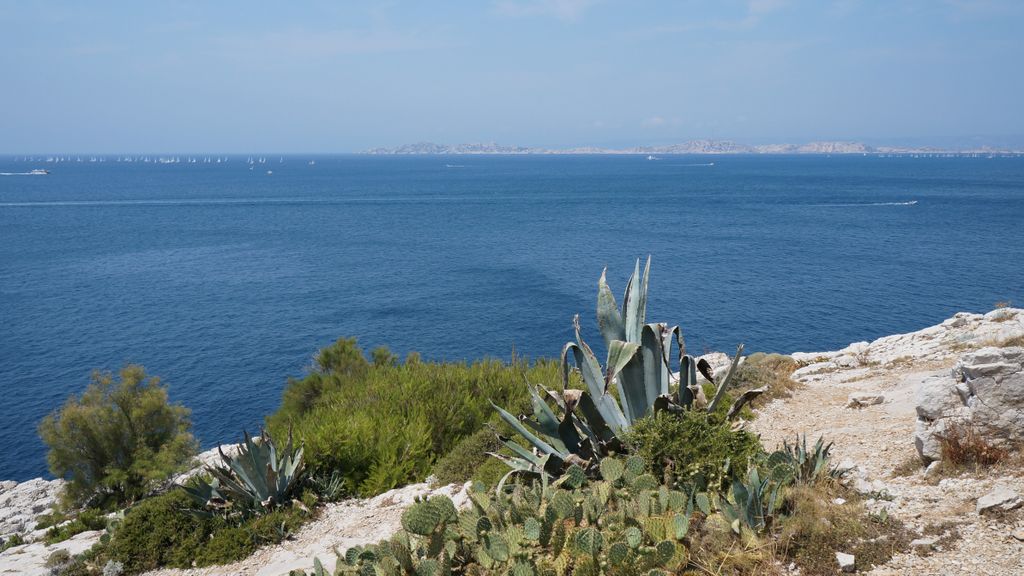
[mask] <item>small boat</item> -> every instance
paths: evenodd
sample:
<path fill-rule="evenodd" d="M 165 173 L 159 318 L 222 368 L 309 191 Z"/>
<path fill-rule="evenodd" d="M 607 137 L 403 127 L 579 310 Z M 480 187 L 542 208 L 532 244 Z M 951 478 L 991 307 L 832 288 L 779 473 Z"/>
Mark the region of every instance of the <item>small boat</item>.
<path fill-rule="evenodd" d="M 269 170 L 266 173 L 268 176 L 273 174 L 273 171 Z"/>
<path fill-rule="evenodd" d="M 30 175 L 47 175 L 51 173 L 47 170 L 43 169 L 34 169 L 27 173 Z"/>
<path fill-rule="evenodd" d="M 648 155 L 647 158 L 647 160 L 658 160 L 660 159 L 652 155 Z"/>

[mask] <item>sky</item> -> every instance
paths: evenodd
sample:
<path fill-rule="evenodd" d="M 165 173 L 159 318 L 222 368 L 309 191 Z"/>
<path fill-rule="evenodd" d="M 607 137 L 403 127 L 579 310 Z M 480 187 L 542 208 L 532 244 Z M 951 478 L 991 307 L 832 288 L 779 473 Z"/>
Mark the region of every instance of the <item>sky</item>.
<path fill-rule="evenodd" d="M 855 139 L 873 144 L 1024 145 L 1024 0 L 670 0 L 290 1 L 150 1 L 0 1 L 0 153 L 93 152 L 350 152 L 422 141 L 446 143 L 485 142 L 550 147 L 664 144 L 708 137 L 751 144 Z"/>

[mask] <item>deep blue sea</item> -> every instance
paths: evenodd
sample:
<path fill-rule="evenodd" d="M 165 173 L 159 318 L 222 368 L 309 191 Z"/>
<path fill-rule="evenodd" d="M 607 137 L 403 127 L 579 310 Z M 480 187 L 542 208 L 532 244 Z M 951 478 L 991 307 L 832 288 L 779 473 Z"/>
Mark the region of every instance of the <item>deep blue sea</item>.
<path fill-rule="evenodd" d="M 639 156 L 274 157 L 250 171 L 244 155 L 222 163 L 49 163 L 0 160 L 0 174 L 48 167 L 50 176 L 0 175 L 0 479 L 24 479 L 45 473 L 44 449 L 35 432 L 38 420 L 88 383 L 90 372 L 139 362 L 169 385 L 172 399 L 192 407 L 196 434 L 205 446 L 235 438 L 276 408 L 287 378 L 304 375 L 316 350 L 341 336 L 357 336 L 366 349 L 385 344 L 402 355 L 413 349 L 432 359 L 456 360 L 508 355 L 555 356 L 572 333 L 571 318 L 579 312 L 592 341 L 599 341 L 594 324 L 596 281 L 605 265 L 613 288 L 620 295 L 636 258 L 653 255 L 648 319 L 682 324 L 691 350 L 731 349 L 740 341 L 751 351 L 822 350 L 935 324 L 959 310 L 987 311 L 998 301 L 1024 302 L 1024 158 L 911 158 L 795 156 L 664 157 L 656 162 Z"/>

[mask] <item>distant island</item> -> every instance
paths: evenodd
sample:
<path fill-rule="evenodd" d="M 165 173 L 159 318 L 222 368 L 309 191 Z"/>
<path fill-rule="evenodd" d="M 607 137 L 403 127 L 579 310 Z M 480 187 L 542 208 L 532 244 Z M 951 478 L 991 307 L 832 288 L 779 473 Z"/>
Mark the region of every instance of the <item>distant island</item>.
<path fill-rule="evenodd" d="M 871 146 L 860 142 L 842 141 L 819 141 L 802 144 L 782 144 L 748 145 L 726 140 L 709 140 L 703 139 L 662 146 L 640 146 L 620 148 L 590 147 L 577 147 L 556 149 L 548 148 L 501 145 L 494 143 L 476 143 L 451 145 L 426 142 L 407 144 L 392 148 L 372 148 L 362 153 L 373 155 L 529 155 L 585 154 L 637 155 L 708 154 L 870 154 L 1003 155 L 1024 155 L 1024 150 L 999 149 L 988 147 L 965 149 L 955 149 L 932 147 Z"/>

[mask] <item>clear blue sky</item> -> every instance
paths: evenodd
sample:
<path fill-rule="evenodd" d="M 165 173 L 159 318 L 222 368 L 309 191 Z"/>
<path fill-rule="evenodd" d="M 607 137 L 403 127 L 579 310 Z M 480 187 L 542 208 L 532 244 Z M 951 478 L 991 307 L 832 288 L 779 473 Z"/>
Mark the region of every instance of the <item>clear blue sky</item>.
<path fill-rule="evenodd" d="M 1014 0 L 788 0 L 712 1 L 581 0 L 237 2 L 110 2 L 0 1 L 0 152 L 258 151 L 344 152 L 425 140 L 449 143 L 480 141 L 546 146 L 657 144 L 697 138 L 729 138 L 748 143 L 798 142 L 816 139 L 858 139 L 876 143 L 1024 142 L 1024 1 Z"/>

